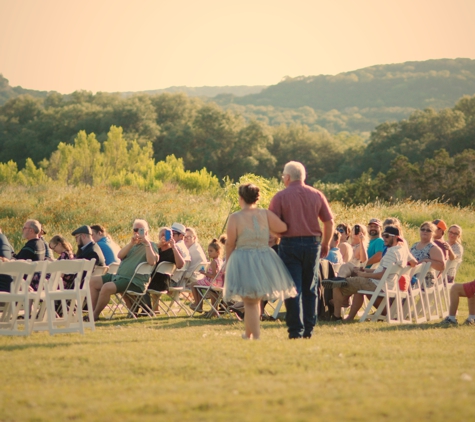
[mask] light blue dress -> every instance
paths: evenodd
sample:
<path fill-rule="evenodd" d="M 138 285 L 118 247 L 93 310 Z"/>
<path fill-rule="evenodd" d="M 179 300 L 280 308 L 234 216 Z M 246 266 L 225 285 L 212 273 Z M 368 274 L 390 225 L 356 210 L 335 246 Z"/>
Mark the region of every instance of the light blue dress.
<path fill-rule="evenodd" d="M 284 298 L 295 297 L 297 293 L 294 283 L 289 272 L 275 251 L 268 246 L 269 238 L 269 229 L 266 210 L 257 209 L 250 212 L 242 212 L 236 213 L 238 233 L 236 248 L 232 253 L 227 263 L 225 272 L 224 295 L 224 300 L 239 300 L 243 297 L 266 300 L 277 300 L 283 293 Z"/>

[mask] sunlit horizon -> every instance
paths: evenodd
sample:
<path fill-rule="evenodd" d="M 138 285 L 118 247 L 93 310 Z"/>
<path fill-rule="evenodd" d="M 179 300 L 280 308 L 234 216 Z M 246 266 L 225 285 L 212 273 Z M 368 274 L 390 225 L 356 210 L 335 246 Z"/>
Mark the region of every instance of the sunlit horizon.
<path fill-rule="evenodd" d="M 205 86 L 274 85 L 286 77 L 332 75 L 377 65 L 436 59 L 475 58 L 475 31 L 472 22 L 475 11 L 475 2 L 466 0 L 452 1 L 433 0 L 382 2 L 378 0 L 328 2 L 297 0 L 291 2 L 281 0 L 253 2 L 246 0 L 239 3 L 212 0 L 167 2 L 163 1 L 143 0 L 133 3 L 124 0 L 80 1 L 65 2 L 56 0 L 30 1 L 0 0 L 0 15 L 6 17 L 0 29 L 0 73 L 14 86 L 45 91 L 56 91 L 65 94 L 78 90 L 110 92 L 134 92 L 169 88 L 173 86 L 201 87 Z"/>

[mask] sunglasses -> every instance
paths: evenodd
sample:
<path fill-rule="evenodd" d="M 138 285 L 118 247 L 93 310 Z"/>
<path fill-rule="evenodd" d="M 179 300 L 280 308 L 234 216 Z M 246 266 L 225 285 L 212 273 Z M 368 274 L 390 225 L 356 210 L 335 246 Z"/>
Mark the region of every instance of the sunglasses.
<path fill-rule="evenodd" d="M 423 232 L 432 232 L 432 230 L 424 228 L 421 228 L 420 231 Z"/>
<path fill-rule="evenodd" d="M 451 231 L 447 232 L 453 235 L 458 236 L 461 234 L 456 232 Z"/>
<path fill-rule="evenodd" d="M 57 244 L 53 245 L 49 245 L 49 247 L 52 251 L 53 250 L 57 247 Z"/>
<path fill-rule="evenodd" d="M 343 228 L 337 228 L 336 230 L 340 233 L 342 234 L 346 232 L 345 231 Z"/>
<path fill-rule="evenodd" d="M 396 236 L 392 234 L 388 234 L 386 233 L 381 236 L 386 239 L 387 239 L 391 237 L 392 237 Z"/>
<path fill-rule="evenodd" d="M 137 233 L 142 229 L 139 228 L 133 228 L 133 232 Z"/>

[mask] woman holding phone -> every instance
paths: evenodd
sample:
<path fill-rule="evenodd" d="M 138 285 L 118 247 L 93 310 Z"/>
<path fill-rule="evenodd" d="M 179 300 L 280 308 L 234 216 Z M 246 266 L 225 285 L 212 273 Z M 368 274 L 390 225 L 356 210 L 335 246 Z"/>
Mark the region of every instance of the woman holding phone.
<path fill-rule="evenodd" d="M 369 241 L 366 226 L 361 224 L 355 224 L 351 230 L 351 246 L 353 250 L 353 258 L 349 261 L 357 267 L 359 267 L 368 260 L 368 256 L 367 251 Z"/>
<path fill-rule="evenodd" d="M 185 262 L 178 249 L 173 238 L 171 229 L 168 227 L 162 227 L 159 231 L 159 240 L 158 245 L 159 259 L 157 265 L 163 262 L 170 262 L 175 264 L 178 269 L 182 268 Z M 168 290 L 170 282 L 170 276 L 168 275 L 156 272 L 147 289 L 161 291 Z M 152 308 L 154 312 L 158 312 L 158 300 L 152 300 Z M 155 299 L 153 295 L 151 299 Z"/>

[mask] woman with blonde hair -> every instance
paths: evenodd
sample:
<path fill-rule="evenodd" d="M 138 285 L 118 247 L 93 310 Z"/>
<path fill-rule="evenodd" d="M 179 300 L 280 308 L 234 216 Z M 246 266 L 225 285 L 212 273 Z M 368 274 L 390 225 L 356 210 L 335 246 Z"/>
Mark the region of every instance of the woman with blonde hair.
<path fill-rule="evenodd" d="M 448 250 L 449 254 L 449 260 L 453 261 L 457 261 L 457 266 L 448 270 L 448 274 L 447 275 L 449 283 L 453 283 L 455 278 L 456 272 L 462 261 L 464 250 L 462 243 L 462 229 L 459 225 L 455 224 L 450 226 L 448 230 L 448 243 L 450 247 Z"/>

